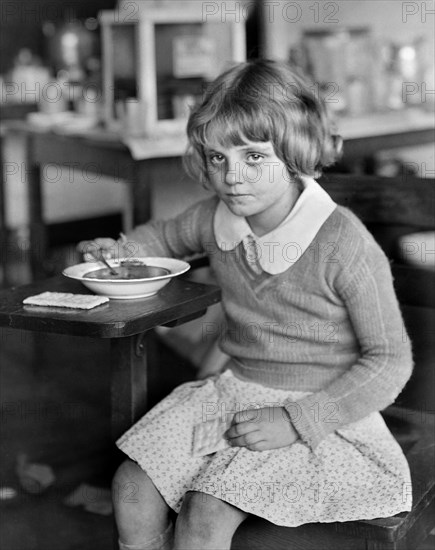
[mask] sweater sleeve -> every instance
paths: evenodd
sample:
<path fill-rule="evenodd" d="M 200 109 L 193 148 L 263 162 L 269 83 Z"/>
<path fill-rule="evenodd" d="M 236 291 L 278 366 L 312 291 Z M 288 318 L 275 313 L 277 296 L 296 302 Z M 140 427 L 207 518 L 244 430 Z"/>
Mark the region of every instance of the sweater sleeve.
<path fill-rule="evenodd" d="M 174 218 L 167 220 L 153 220 L 137 227 L 127 234 L 127 243 L 123 243 L 119 239 L 118 244 L 126 257 L 147 256 L 155 256 L 181 258 L 204 252 L 208 245 L 204 241 L 208 232 L 206 230 L 215 211 L 217 200 L 213 198 L 203 200 L 195 204 Z"/>
<path fill-rule="evenodd" d="M 359 359 L 352 367 L 322 390 L 314 393 L 294 403 L 285 403 L 286 408 L 300 437 L 313 449 L 330 433 L 348 424 L 363 418 L 373 412 L 382 410 L 393 403 L 411 375 L 413 363 L 410 343 L 404 325 L 398 302 L 395 294 L 390 266 L 387 258 L 376 242 L 366 242 L 361 248 L 354 250 L 353 259 L 341 271 L 341 275 L 337 279 L 337 290 L 347 309 L 360 349 Z"/>

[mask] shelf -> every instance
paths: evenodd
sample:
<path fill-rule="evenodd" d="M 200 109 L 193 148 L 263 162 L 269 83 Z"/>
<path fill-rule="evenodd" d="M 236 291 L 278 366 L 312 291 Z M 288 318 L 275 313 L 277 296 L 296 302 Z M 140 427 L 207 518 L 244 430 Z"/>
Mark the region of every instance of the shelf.
<path fill-rule="evenodd" d="M 434 121 L 434 113 L 415 108 L 396 111 L 382 112 L 356 117 L 344 117 L 338 120 L 338 129 L 339 133 L 345 140 L 369 138 L 394 134 L 404 134 L 417 131 L 426 130 L 434 130 L 435 126 Z"/>

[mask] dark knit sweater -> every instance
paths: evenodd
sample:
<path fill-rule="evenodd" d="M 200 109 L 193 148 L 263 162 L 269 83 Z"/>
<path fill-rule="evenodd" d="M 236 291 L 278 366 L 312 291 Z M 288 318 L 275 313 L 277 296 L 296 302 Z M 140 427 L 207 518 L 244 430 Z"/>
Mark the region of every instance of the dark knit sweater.
<path fill-rule="evenodd" d="M 216 197 L 199 202 L 173 220 L 151 222 L 135 229 L 127 237 L 140 245 L 137 254 L 160 256 L 187 257 L 196 253 L 207 252 L 215 276 L 222 289 L 222 304 L 225 315 L 223 326 L 204 326 L 203 337 L 214 337 L 219 332 L 222 350 L 232 358 L 230 366 L 236 376 L 271 387 L 313 393 L 295 403 L 286 402 L 285 406 L 299 435 L 311 448 L 315 448 L 328 434 L 375 411 L 380 411 L 393 402 L 409 378 L 412 368 L 411 349 L 395 294 L 388 260 L 364 225 L 346 208 L 338 206 L 326 220 L 309 246 L 295 264 L 282 273 L 271 275 L 254 266 L 248 261 L 242 243 L 232 250 L 225 251 L 218 248 L 213 229 L 213 220 L 218 202 Z M 284 243 L 274 247 L 274 253 L 279 253 Z"/>

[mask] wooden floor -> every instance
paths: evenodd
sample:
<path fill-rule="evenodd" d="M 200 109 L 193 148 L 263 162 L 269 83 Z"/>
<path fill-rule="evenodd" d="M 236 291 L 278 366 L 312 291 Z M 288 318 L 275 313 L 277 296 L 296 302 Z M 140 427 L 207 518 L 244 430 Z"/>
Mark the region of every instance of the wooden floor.
<path fill-rule="evenodd" d="M 62 502 L 81 482 L 108 489 L 113 470 L 110 459 L 113 449 L 109 434 L 109 403 L 108 348 L 99 341 L 45 335 L 43 353 L 38 365 L 35 361 L 33 336 L 29 333 L 4 329 L 0 331 L 0 486 L 16 488 L 18 497 L 9 501 L 0 501 L 0 550 L 113 550 L 113 518 L 88 512 L 81 508 L 68 507 Z M 57 478 L 52 487 L 40 495 L 30 495 L 20 488 L 15 470 L 18 453 L 26 453 L 31 461 L 50 465 Z M 156 372 L 152 373 L 150 382 L 157 401 L 174 386 L 194 376 L 188 365 L 172 355 L 167 348 L 162 347 L 159 377 L 164 378 L 164 384 L 157 384 Z M 431 535 L 418 550 L 435 550 L 435 537 Z M 17 267 L 16 274 L 18 283 L 25 282 L 25 275 Z"/>

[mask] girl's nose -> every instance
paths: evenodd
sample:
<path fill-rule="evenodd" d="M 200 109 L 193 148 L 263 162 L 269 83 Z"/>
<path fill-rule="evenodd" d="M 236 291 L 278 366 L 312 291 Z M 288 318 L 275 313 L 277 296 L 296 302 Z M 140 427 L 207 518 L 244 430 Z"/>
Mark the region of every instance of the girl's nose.
<path fill-rule="evenodd" d="M 234 185 L 241 182 L 241 173 L 240 164 L 236 162 L 231 164 L 227 164 L 225 175 L 225 182 L 229 185 Z"/>

